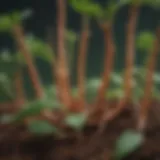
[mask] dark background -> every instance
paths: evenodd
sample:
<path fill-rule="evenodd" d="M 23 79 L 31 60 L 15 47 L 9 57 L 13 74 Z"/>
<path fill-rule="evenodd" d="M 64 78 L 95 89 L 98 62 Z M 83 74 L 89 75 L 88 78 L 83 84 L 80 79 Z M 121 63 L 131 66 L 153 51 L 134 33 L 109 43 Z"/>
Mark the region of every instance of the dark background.
<path fill-rule="evenodd" d="M 37 36 L 45 40 L 48 28 L 55 30 L 56 26 L 56 0 L 5 0 L 1 0 L 0 11 L 1 14 L 12 11 L 17 10 L 22 10 L 27 8 L 31 8 L 34 12 L 33 17 L 24 22 L 26 33 L 33 33 Z M 87 74 L 89 76 L 96 76 L 100 75 L 100 72 L 103 66 L 103 35 L 98 28 L 96 23 L 92 21 L 91 28 L 91 35 L 88 59 Z M 127 16 L 128 7 L 126 6 L 119 11 L 116 18 L 114 28 L 114 36 L 117 48 L 115 66 L 115 70 L 121 70 L 124 66 L 124 57 L 125 25 L 127 22 L 128 14 Z M 146 6 L 141 9 L 141 10 L 137 28 L 137 35 L 141 31 L 145 30 L 149 30 L 154 32 L 156 27 L 158 23 L 158 12 Z M 79 33 L 80 31 L 80 15 L 76 14 L 68 5 L 68 20 L 67 27 Z M 47 83 L 49 83 L 51 79 L 50 75 L 49 66 L 38 60 L 38 66 L 44 81 Z M 8 35 L 0 33 L 0 49 L 9 47 L 13 47 L 12 39 Z M 142 64 L 145 53 L 141 53 L 137 51 L 136 58 L 136 65 Z M 99 2 L 103 4 L 106 0 L 99 0 Z M 75 71 L 71 76 L 75 77 Z M 160 66 L 157 67 L 160 69 Z"/>

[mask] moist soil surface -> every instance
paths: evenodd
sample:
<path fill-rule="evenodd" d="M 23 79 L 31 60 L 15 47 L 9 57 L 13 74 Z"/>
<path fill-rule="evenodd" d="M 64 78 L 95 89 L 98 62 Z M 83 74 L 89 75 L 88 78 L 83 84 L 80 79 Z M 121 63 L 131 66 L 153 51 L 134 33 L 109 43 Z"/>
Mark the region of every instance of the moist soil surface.
<path fill-rule="evenodd" d="M 97 133 L 97 126 L 86 126 L 82 134 L 70 132 L 66 138 L 59 138 L 52 136 L 37 137 L 33 136 L 29 136 L 24 127 L 10 128 L 6 129 L 4 126 L 0 125 L 1 129 L 0 134 L 0 160 L 110 160 L 114 159 L 113 158 L 114 145 L 120 134 L 127 129 L 135 129 L 136 123 L 137 115 L 133 113 L 129 105 L 121 114 L 107 125 L 103 133 Z M 160 122 L 158 118 L 160 112 L 159 109 L 160 105 L 156 103 L 152 103 L 150 111 L 146 129 L 144 132 L 145 140 L 142 146 L 133 153 L 123 160 L 160 160 Z"/>

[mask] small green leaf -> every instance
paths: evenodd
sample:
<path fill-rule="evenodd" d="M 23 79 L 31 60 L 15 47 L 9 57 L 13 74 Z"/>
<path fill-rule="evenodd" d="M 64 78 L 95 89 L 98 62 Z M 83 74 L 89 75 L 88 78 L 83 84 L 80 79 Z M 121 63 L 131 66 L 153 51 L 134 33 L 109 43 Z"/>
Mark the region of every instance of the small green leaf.
<path fill-rule="evenodd" d="M 44 109 L 51 110 L 55 109 L 56 108 L 60 108 L 60 106 L 63 106 L 61 104 L 57 102 L 52 99 L 53 100 L 45 98 L 44 99 L 38 100 L 36 100 L 32 102 L 30 102 L 23 107 L 22 110 L 19 111 L 19 113 L 17 113 L 14 119 L 16 120 L 14 121 L 20 121 L 27 117 L 34 116 L 40 114 L 40 112 L 44 110 Z"/>
<path fill-rule="evenodd" d="M 12 20 L 13 25 L 14 24 L 17 24 L 22 23 L 20 22 L 28 18 L 32 15 L 32 10 L 26 9 L 28 10 L 25 10 L 21 12 L 20 11 L 16 11 L 12 12 L 10 16 Z"/>
<path fill-rule="evenodd" d="M 156 73 L 153 75 L 153 79 L 155 83 L 160 84 L 160 74 Z"/>
<path fill-rule="evenodd" d="M 49 45 L 48 45 L 44 42 L 37 38 L 31 35 L 26 37 L 26 42 L 29 48 L 33 55 L 33 56 L 41 58 L 41 59 L 46 61 L 50 63 L 53 62 L 54 58 L 53 52 Z"/>
<path fill-rule="evenodd" d="M 100 86 L 101 82 L 101 79 L 97 78 L 95 78 L 88 80 L 88 81 L 86 85 L 86 90 L 87 94 L 86 92 L 87 99 L 89 102 L 93 100 L 97 94 L 97 91 Z"/>
<path fill-rule="evenodd" d="M 0 59 L 3 61 L 8 63 L 13 61 L 14 59 L 14 58 L 9 51 L 9 50 L 6 49 L 4 50 L 0 53 Z"/>
<path fill-rule="evenodd" d="M 48 122 L 43 120 L 33 120 L 35 121 L 31 121 L 28 125 L 28 128 L 31 133 L 38 135 L 42 135 L 46 134 L 44 135 L 49 134 L 56 133 L 57 135 L 58 131 L 57 128 L 52 125 Z"/>
<path fill-rule="evenodd" d="M 140 147 L 143 142 L 144 138 L 142 134 L 131 130 L 127 130 L 129 131 L 126 131 L 123 133 L 122 134 L 117 141 L 116 144 L 115 154 L 115 158 L 118 160 L 122 159 L 133 152 L 139 147 Z"/>
<path fill-rule="evenodd" d="M 2 32 L 6 32 L 7 30 L 7 32 L 11 30 L 12 26 L 12 22 L 10 17 L 7 15 L 4 15 L 0 16 L 0 31 Z"/>
<path fill-rule="evenodd" d="M 40 100 L 36 100 L 34 101 L 29 103 L 24 106 L 23 107 L 16 115 L 14 119 L 16 121 L 20 121 L 26 118 L 27 117 L 38 115 L 42 110 L 43 109 L 46 107 L 46 104 L 43 103 L 45 102 Z"/>
<path fill-rule="evenodd" d="M 31 10 L 24 10 L 26 11 L 22 12 L 15 11 L 9 14 L 4 15 L 0 16 L 0 31 L 5 32 L 11 31 L 12 28 L 14 24 L 19 24 L 23 19 L 28 18 L 31 14 Z"/>
<path fill-rule="evenodd" d="M 84 126 L 86 122 L 87 119 L 85 118 L 87 118 L 85 114 L 81 113 L 77 114 L 72 114 L 68 115 L 65 119 L 65 123 L 69 126 L 77 130 L 81 130 Z"/>
<path fill-rule="evenodd" d="M 120 87 L 123 83 L 123 78 L 120 74 L 114 73 L 112 73 L 111 76 L 111 82 L 115 83 L 116 85 L 120 85 Z"/>
<path fill-rule="evenodd" d="M 107 92 L 107 96 L 105 96 L 109 99 L 120 99 L 124 97 L 124 92 L 123 88 L 114 88 L 116 89 L 111 89 Z"/>
<path fill-rule="evenodd" d="M 114 19 L 115 15 L 121 6 L 120 4 L 114 1 L 110 1 L 108 5 L 108 2 L 104 10 L 104 15 L 103 15 L 106 19 L 108 21 L 112 21 Z"/>
<path fill-rule="evenodd" d="M 45 92 L 46 96 L 50 98 L 54 98 L 55 97 L 56 99 L 56 86 L 54 85 L 50 85 L 45 87 Z"/>
<path fill-rule="evenodd" d="M 99 18 L 102 17 L 103 13 L 103 11 L 100 5 L 91 1 L 92 0 L 80 0 L 82 1 L 76 0 L 70 0 L 71 5 L 75 11 L 79 12 L 81 14 L 94 17 L 98 18 L 99 16 Z"/>
<path fill-rule="evenodd" d="M 147 53 L 151 51 L 149 50 L 152 50 L 154 41 L 155 39 L 155 34 L 154 36 L 151 32 L 143 31 L 145 32 L 141 32 L 137 38 L 137 47 L 141 50 L 147 52 Z"/>

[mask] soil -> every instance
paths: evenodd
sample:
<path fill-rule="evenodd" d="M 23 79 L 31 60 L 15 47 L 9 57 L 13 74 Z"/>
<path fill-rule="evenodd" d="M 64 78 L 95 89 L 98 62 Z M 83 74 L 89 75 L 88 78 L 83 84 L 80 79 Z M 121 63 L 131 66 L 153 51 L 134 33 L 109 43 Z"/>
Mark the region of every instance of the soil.
<path fill-rule="evenodd" d="M 41 137 L 35 137 L 30 135 L 26 130 L 24 126 L 13 128 L 0 125 L 1 130 L 0 133 L 0 160 L 110 160 L 114 159 L 113 158 L 114 145 L 118 137 L 121 133 L 127 129 L 135 129 L 136 123 L 136 114 L 133 115 L 133 111 L 129 105 L 119 116 L 108 124 L 104 132 L 99 134 L 95 131 L 97 131 L 97 126 L 88 126 L 84 129 L 83 133 L 79 133 L 68 132 L 68 136 L 65 138 L 58 138 L 53 136 Z M 136 151 L 123 160 L 160 160 L 160 122 L 158 118 L 160 104 L 152 103 L 146 131 L 144 132 L 145 136 L 145 141 L 143 145 Z"/>

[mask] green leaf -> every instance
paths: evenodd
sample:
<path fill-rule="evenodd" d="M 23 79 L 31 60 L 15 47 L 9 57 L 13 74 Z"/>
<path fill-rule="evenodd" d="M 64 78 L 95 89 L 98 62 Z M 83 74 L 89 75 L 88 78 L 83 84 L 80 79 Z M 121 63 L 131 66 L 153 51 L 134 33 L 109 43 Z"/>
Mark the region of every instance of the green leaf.
<path fill-rule="evenodd" d="M 46 62 L 52 63 L 54 59 L 53 51 L 52 50 L 49 45 L 37 38 L 31 35 L 26 37 L 26 42 L 29 48 L 33 55 L 34 56 L 42 59 L 43 60 L 48 61 Z"/>
<path fill-rule="evenodd" d="M 81 113 L 77 113 L 79 114 L 73 114 L 67 115 L 67 117 L 65 119 L 65 123 L 69 126 L 77 130 L 81 130 L 84 126 L 86 122 L 87 118 L 85 114 Z"/>
<path fill-rule="evenodd" d="M 54 99 L 53 98 L 57 99 L 55 98 L 57 98 L 56 95 L 57 95 L 56 92 L 56 86 L 54 85 L 50 85 L 48 86 L 47 86 L 44 88 L 45 90 L 46 97 Z"/>
<path fill-rule="evenodd" d="M 43 103 L 45 102 L 40 100 L 36 100 L 34 101 L 29 103 L 23 106 L 23 107 L 16 115 L 14 119 L 14 121 L 20 121 L 26 118 L 27 117 L 34 116 L 40 114 L 40 113 L 42 110 L 43 109 L 46 107 L 46 104 Z"/>
<path fill-rule="evenodd" d="M 116 73 L 112 73 L 111 76 L 111 82 L 112 82 L 117 85 L 120 86 L 124 85 L 123 84 L 123 78 L 120 74 Z"/>
<path fill-rule="evenodd" d="M 66 41 L 73 42 L 75 42 L 77 40 L 78 36 L 76 33 L 70 30 L 66 30 L 65 35 Z"/>
<path fill-rule="evenodd" d="M 61 105 L 61 104 L 56 101 L 50 99 L 44 98 L 45 99 L 37 100 L 36 100 L 32 102 L 30 102 L 23 107 L 22 110 L 19 111 L 19 113 L 17 113 L 14 119 L 16 120 L 14 121 L 20 121 L 26 118 L 27 117 L 34 116 L 40 114 L 44 109 L 51 110 L 58 108 L 63 105 Z"/>
<path fill-rule="evenodd" d="M 88 81 L 86 85 L 86 95 L 87 99 L 89 102 L 93 100 L 97 94 L 97 91 L 100 86 L 101 82 L 101 79 L 97 78 L 95 78 L 88 80 Z"/>
<path fill-rule="evenodd" d="M 12 23 L 11 18 L 7 15 L 3 15 L 1 16 L 0 17 L 0 32 L 6 32 L 10 31 L 12 27 Z"/>
<path fill-rule="evenodd" d="M 30 17 L 32 14 L 32 10 L 28 9 L 21 12 L 19 11 L 15 11 L 10 14 L 11 20 L 12 18 L 12 22 L 13 24 L 17 24 L 21 23 L 21 21 L 26 19 Z"/>
<path fill-rule="evenodd" d="M 31 17 L 31 12 L 32 14 L 31 10 L 26 10 L 22 12 L 16 11 L 12 12 L 9 14 L 4 15 L 0 16 L 0 31 L 2 32 L 6 32 L 11 31 L 12 28 L 14 24 L 18 24 L 24 19 L 29 17 L 30 15 Z"/>
<path fill-rule="evenodd" d="M 5 49 L 0 53 L 0 60 L 7 63 L 12 62 L 14 60 L 14 56 L 12 56 L 9 50 Z"/>
<path fill-rule="evenodd" d="M 93 79 L 88 80 L 87 84 L 87 88 L 90 89 L 97 90 L 101 83 L 101 79 L 97 78 L 93 78 Z"/>
<path fill-rule="evenodd" d="M 129 131 L 126 131 L 120 135 L 120 136 L 116 143 L 115 154 L 115 158 L 118 160 L 122 159 L 127 156 L 133 152 L 139 147 L 142 145 L 144 138 L 142 134 L 131 130 L 127 130 Z"/>
<path fill-rule="evenodd" d="M 141 32 L 137 38 L 137 46 L 139 49 L 148 53 L 149 52 L 152 50 L 154 41 L 155 39 L 155 35 L 154 35 L 150 32 L 146 31 L 142 31 L 144 32 Z"/>
<path fill-rule="evenodd" d="M 106 97 L 109 99 L 120 99 L 124 97 L 124 92 L 123 88 L 116 88 L 114 89 L 110 89 L 107 93 Z"/>
<path fill-rule="evenodd" d="M 46 134 L 44 135 L 49 134 L 56 133 L 57 135 L 58 131 L 57 128 L 52 125 L 48 122 L 43 120 L 33 120 L 35 121 L 31 121 L 28 125 L 28 128 L 31 133 L 38 135 L 42 135 Z"/>
<path fill-rule="evenodd" d="M 104 10 L 104 16 L 107 21 L 112 21 L 114 19 L 115 15 L 121 6 L 119 3 L 112 1 L 110 1 L 109 4 L 107 4 Z"/>
<path fill-rule="evenodd" d="M 95 3 L 90 0 L 80 0 L 82 1 L 76 0 L 70 0 L 71 5 L 75 11 L 79 12 L 81 14 L 94 17 L 98 18 L 99 16 L 99 18 L 102 17 L 103 13 L 103 11 L 99 4 Z"/>
<path fill-rule="evenodd" d="M 153 75 L 153 79 L 155 83 L 160 84 L 160 74 L 156 73 Z"/>

